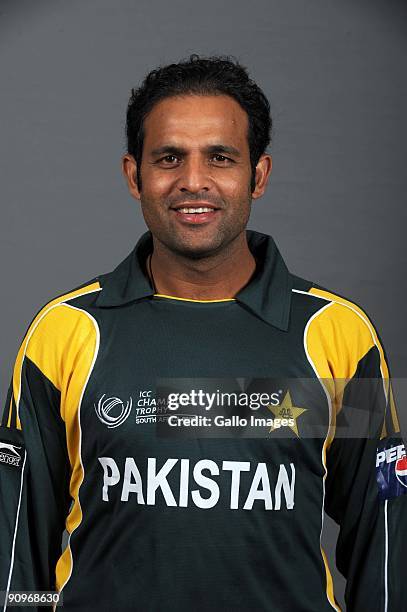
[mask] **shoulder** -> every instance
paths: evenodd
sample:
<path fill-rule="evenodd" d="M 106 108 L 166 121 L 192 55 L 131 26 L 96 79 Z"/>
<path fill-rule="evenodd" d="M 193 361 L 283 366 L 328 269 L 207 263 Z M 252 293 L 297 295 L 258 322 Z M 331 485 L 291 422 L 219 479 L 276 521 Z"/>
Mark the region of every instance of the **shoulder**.
<path fill-rule="evenodd" d="M 293 299 L 302 305 L 311 303 L 313 307 L 313 319 L 328 323 L 342 329 L 345 332 L 354 332 L 358 330 L 361 334 L 373 336 L 377 333 L 374 325 L 370 317 L 364 308 L 358 303 L 350 298 L 316 283 L 293 275 Z"/>
<path fill-rule="evenodd" d="M 40 307 L 28 326 L 20 345 L 16 363 L 21 365 L 27 358 L 32 362 L 54 383 L 57 388 L 61 388 L 63 377 L 68 365 L 76 358 L 79 352 L 87 351 L 92 354 L 98 341 L 98 331 L 90 311 L 93 302 L 101 287 L 97 276 L 87 281 L 48 300 Z"/>
<path fill-rule="evenodd" d="M 84 311 L 91 306 L 93 301 L 101 289 L 99 277 L 95 277 L 50 299 L 43 303 L 34 316 L 27 329 L 25 336 L 32 336 L 39 327 L 47 327 L 49 332 L 53 323 L 63 323 L 67 317 L 67 308 L 75 309 L 79 312 Z M 75 318 L 80 318 L 77 314 Z"/>
<path fill-rule="evenodd" d="M 304 344 L 310 355 L 321 357 L 329 363 L 330 369 L 336 376 L 345 377 L 352 376 L 362 360 L 367 358 L 384 363 L 385 353 L 377 329 L 365 309 L 355 301 L 337 292 L 310 281 L 297 277 L 293 275 L 293 302 L 297 304 L 297 308 L 308 309 L 304 332 Z"/>

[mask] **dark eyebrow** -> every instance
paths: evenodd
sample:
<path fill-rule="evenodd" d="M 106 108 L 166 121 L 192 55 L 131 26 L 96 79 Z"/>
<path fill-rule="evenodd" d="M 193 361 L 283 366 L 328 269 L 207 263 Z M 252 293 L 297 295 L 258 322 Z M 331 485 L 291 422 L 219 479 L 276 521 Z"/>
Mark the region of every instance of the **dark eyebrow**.
<path fill-rule="evenodd" d="M 210 145 L 204 149 L 206 152 L 211 153 L 218 153 L 220 152 L 232 155 L 236 157 L 241 157 L 241 155 L 240 151 L 236 148 L 230 145 L 214 144 L 215 145 Z"/>
<path fill-rule="evenodd" d="M 209 154 L 212 153 L 228 154 L 232 155 L 236 157 L 241 157 L 240 151 L 236 148 L 232 146 L 220 144 L 214 144 L 206 147 L 203 147 L 202 151 Z M 184 148 L 172 145 L 164 145 L 151 151 L 151 156 L 166 155 L 185 155 L 189 152 Z"/>

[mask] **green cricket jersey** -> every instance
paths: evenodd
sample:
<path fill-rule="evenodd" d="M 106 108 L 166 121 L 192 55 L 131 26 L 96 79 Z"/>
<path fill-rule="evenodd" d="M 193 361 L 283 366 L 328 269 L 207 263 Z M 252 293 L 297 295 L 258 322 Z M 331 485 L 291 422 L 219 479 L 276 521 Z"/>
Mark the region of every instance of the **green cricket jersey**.
<path fill-rule="evenodd" d="M 62 595 L 64 611 L 215 612 L 226 611 L 315 612 L 338 610 L 330 569 L 321 543 L 324 509 L 341 526 L 335 562 L 347 581 L 347 610 L 358 612 L 388 612 L 407 609 L 406 581 L 401 578 L 407 550 L 407 464 L 384 350 L 377 332 L 365 312 L 353 302 L 290 273 L 270 235 L 246 229 L 249 247 L 258 263 L 253 277 L 236 295 L 220 300 L 193 300 L 154 293 L 146 271 L 146 259 L 153 247 L 151 232 L 144 233 L 126 259 L 111 273 L 101 275 L 45 304 L 30 324 L 16 359 L 0 431 L 0 591 L 58 590 Z M 67 547 L 60 553 L 63 529 L 69 533 Z M 232 402 L 225 405 L 223 391 Z"/>

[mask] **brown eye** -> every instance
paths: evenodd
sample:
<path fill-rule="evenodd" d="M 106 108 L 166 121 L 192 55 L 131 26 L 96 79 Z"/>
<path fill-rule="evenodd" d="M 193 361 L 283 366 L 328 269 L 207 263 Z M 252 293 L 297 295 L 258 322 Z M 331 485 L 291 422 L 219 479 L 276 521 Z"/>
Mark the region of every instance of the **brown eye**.
<path fill-rule="evenodd" d="M 222 163 L 226 161 L 230 162 L 233 161 L 229 158 L 221 154 L 214 154 L 213 158 L 216 158 L 215 161 L 221 163 L 222 161 Z"/>

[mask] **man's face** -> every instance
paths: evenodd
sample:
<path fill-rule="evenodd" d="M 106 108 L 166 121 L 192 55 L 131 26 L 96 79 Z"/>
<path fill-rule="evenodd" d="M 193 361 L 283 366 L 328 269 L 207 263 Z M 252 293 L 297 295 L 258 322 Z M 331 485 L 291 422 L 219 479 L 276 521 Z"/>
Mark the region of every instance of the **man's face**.
<path fill-rule="evenodd" d="M 224 248 L 244 230 L 249 219 L 252 197 L 259 197 L 265 189 L 255 190 L 252 195 L 250 191 L 251 170 L 248 140 L 248 116 L 234 99 L 226 95 L 187 95 L 164 99 L 155 105 L 144 121 L 144 139 L 141 169 L 142 188 L 139 192 L 134 180 L 135 166 L 131 156 L 125 156 L 123 168 L 128 180 L 131 194 L 140 200 L 145 221 L 152 234 L 170 250 L 188 257 L 198 258 L 210 255 Z M 215 206 L 210 212 L 192 213 L 181 212 L 180 208 L 202 208 Z"/>

